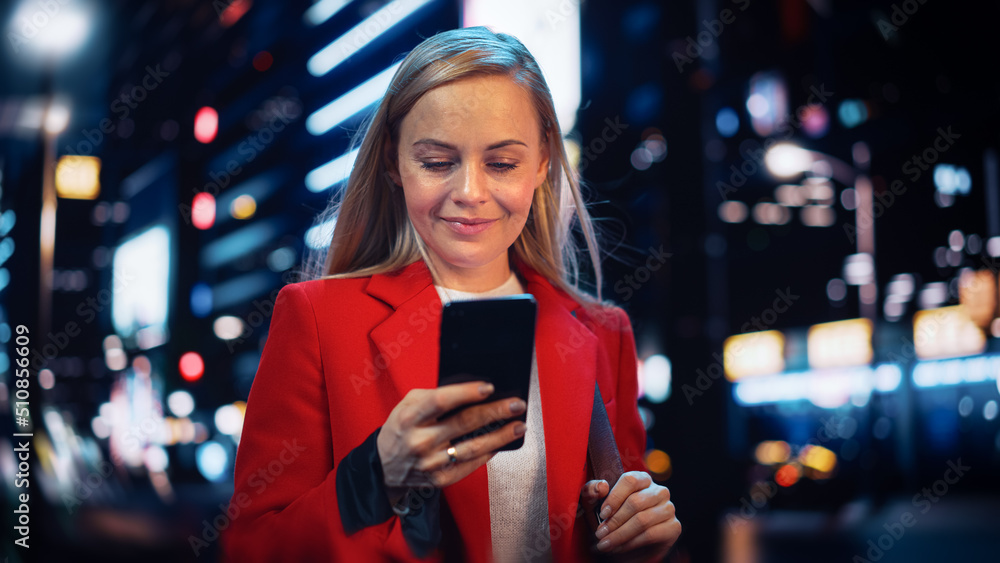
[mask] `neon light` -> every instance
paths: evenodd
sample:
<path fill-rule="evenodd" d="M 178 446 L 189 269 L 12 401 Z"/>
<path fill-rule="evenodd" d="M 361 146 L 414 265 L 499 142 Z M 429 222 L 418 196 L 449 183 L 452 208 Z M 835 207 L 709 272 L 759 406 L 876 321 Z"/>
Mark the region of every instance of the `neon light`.
<path fill-rule="evenodd" d="M 356 149 L 331 161 L 313 170 L 306 175 L 305 182 L 308 189 L 312 192 L 320 192 L 330 188 L 349 178 L 360 149 Z"/>
<path fill-rule="evenodd" d="M 384 70 L 361 84 L 342 96 L 330 102 L 310 115 L 306 121 L 306 129 L 314 135 L 320 135 L 328 131 L 380 99 L 385 93 L 389 86 L 392 78 L 401 63 L 397 63 Z"/>
<path fill-rule="evenodd" d="M 945 360 L 917 362 L 914 367 L 912 376 L 914 385 L 919 388 L 929 388 L 961 384 L 987 382 L 996 380 L 1000 387 L 1000 355 L 996 354 Z"/>
<path fill-rule="evenodd" d="M 788 372 L 772 375 L 745 378 L 734 383 L 734 398 L 740 405 L 749 406 L 795 401 L 808 401 L 821 408 L 836 408 L 845 404 L 850 400 L 867 400 L 872 392 L 890 392 L 897 389 L 902 379 L 902 369 L 896 364 L 883 364 L 876 367 L 860 367 Z"/>
<path fill-rule="evenodd" d="M 305 242 L 309 248 L 317 250 L 327 247 L 331 242 L 336 223 L 336 219 L 332 219 L 310 228 L 305 234 Z"/>
<path fill-rule="evenodd" d="M 344 7 L 349 4 L 352 0 L 321 0 L 317 2 L 306 11 L 303 18 L 306 23 L 313 26 L 317 26 L 323 23 L 340 11 Z"/>
<path fill-rule="evenodd" d="M 317 78 L 324 75 L 423 6 L 433 0 L 396 0 L 386 5 L 312 56 L 307 63 L 307 70 Z"/>

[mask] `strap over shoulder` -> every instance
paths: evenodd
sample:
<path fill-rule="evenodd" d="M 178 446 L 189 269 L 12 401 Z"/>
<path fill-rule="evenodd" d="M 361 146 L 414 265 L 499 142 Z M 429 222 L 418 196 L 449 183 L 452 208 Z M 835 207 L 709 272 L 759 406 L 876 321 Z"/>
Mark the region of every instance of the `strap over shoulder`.
<path fill-rule="evenodd" d="M 609 489 L 615 485 L 623 473 L 623 467 L 614 436 L 603 402 L 598 383 L 595 382 L 594 403 L 589 432 L 588 455 L 592 475 L 595 480 L 606 480 L 609 485 Z M 595 513 L 602 506 L 604 499 L 596 504 Z M 599 514 L 596 519 L 601 522 Z"/>

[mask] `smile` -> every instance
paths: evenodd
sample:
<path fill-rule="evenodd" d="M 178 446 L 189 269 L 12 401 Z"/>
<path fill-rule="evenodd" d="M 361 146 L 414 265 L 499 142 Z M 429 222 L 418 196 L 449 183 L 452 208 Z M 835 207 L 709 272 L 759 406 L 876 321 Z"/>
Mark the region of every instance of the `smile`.
<path fill-rule="evenodd" d="M 480 233 L 486 230 L 496 223 L 497 219 L 477 218 L 449 217 L 441 217 L 445 224 L 456 233 L 464 235 L 472 235 Z"/>

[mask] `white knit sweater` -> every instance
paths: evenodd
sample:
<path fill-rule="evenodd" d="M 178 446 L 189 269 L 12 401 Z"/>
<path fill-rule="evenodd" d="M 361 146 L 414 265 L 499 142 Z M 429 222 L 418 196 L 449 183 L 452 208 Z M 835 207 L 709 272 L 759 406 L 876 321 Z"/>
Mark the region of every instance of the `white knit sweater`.
<path fill-rule="evenodd" d="M 547 499 L 545 444 L 537 365 L 533 350 L 524 445 L 516 450 L 498 452 L 487 464 L 492 544 L 494 560 L 499 563 L 531 561 L 536 562 L 551 561 L 551 546 Z M 501 286 L 485 292 L 466 292 L 435 286 L 443 303 L 525 293 L 516 276 L 512 273 L 510 278 Z"/>

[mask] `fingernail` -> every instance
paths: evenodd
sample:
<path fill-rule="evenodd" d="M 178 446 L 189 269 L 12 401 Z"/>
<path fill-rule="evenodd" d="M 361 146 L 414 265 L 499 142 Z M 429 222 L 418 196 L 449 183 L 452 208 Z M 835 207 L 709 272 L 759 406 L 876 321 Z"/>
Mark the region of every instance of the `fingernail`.
<path fill-rule="evenodd" d="M 525 407 L 525 403 L 518 399 L 509 402 L 509 407 L 512 413 L 520 413 L 524 411 Z"/>
<path fill-rule="evenodd" d="M 609 530 L 608 526 L 607 525 L 603 525 L 598 528 L 598 529 L 596 533 L 596 538 L 599 539 L 603 538 L 604 536 L 608 534 Z"/>
<path fill-rule="evenodd" d="M 607 505 L 602 508 L 601 514 L 601 518 L 603 519 L 607 519 L 611 514 L 611 509 L 610 505 Z"/>
<path fill-rule="evenodd" d="M 523 435 L 526 431 L 526 425 L 523 423 L 518 422 L 515 426 L 513 430 L 514 430 L 514 434 L 519 437 Z"/>
<path fill-rule="evenodd" d="M 484 396 L 488 395 L 493 393 L 494 388 L 493 384 L 488 383 L 480 385 L 479 390 L 480 394 Z"/>
<path fill-rule="evenodd" d="M 603 551 L 608 549 L 610 545 L 610 541 L 606 539 L 601 541 L 597 544 L 597 549 Z"/>

